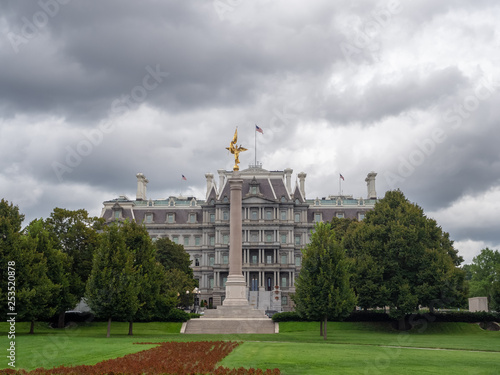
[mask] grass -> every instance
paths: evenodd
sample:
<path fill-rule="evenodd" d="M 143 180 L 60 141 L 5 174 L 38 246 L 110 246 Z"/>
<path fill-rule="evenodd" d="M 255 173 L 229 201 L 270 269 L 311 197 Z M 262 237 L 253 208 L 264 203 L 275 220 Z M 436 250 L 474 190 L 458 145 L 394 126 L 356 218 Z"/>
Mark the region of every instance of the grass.
<path fill-rule="evenodd" d="M 16 367 L 29 370 L 39 367 L 51 368 L 60 365 L 94 364 L 103 360 L 151 348 L 153 345 L 133 345 L 139 342 L 230 340 L 244 342 L 220 364 L 227 367 L 281 368 L 283 374 L 362 374 L 367 373 L 430 374 L 434 373 L 445 374 L 498 374 L 500 361 L 500 332 L 483 331 L 477 325 L 464 323 L 442 323 L 424 324 L 406 333 L 400 333 L 384 323 L 345 323 L 332 322 L 328 324 L 328 341 L 319 336 L 319 323 L 307 322 L 289 322 L 280 324 L 280 335 L 179 335 L 181 323 L 134 323 L 134 336 L 128 336 L 128 323 L 112 322 L 111 338 L 106 338 L 106 323 L 95 322 L 64 330 L 50 329 L 45 323 L 38 323 L 35 329 L 35 335 L 28 335 L 29 325 L 25 323 L 16 323 Z M 8 348 L 7 323 L 0 323 L 0 349 Z M 0 368 L 7 368 L 7 360 L 5 356 L 0 364 Z"/>

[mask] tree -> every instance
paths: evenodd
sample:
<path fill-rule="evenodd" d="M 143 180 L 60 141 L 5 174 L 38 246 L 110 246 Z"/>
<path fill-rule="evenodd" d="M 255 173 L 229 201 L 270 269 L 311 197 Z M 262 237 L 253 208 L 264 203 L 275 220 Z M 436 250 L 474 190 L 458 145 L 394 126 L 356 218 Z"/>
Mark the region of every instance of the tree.
<path fill-rule="evenodd" d="M 336 239 L 335 232 L 331 229 L 331 225 L 326 223 L 317 223 L 311 238 L 311 242 L 303 249 L 303 259 L 302 268 L 296 283 L 296 292 L 293 297 L 298 315 L 315 320 L 320 320 L 320 331 L 326 341 L 327 337 L 327 319 L 341 319 L 349 315 L 356 303 L 356 298 L 353 290 L 350 285 L 349 263 L 345 256 L 345 251 Z"/>
<path fill-rule="evenodd" d="M 195 289 L 196 285 L 196 281 L 187 274 L 175 268 L 166 271 L 165 276 L 163 289 L 171 298 L 172 296 L 176 297 L 177 306 L 180 307 L 190 306 L 194 300 L 194 296 L 191 292 Z"/>
<path fill-rule="evenodd" d="M 69 268 L 69 288 L 68 293 L 72 295 L 77 302 L 84 296 L 86 283 L 92 269 L 92 261 L 95 250 L 98 245 L 98 229 L 102 228 L 103 219 L 95 217 L 90 217 L 87 211 L 83 209 L 73 211 L 55 207 L 49 218 L 45 219 L 45 226 L 53 235 L 57 240 L 59 249 L 68 256 Z M 59 316 L 58 328 L 63 328 L 65 311 L 75 306 L 76 303 L 71 306 L 58 310 Z"/>
<path fill-rule="evenodd" d="M 182 245 L 176 244 L 167 238 L 160 238 L 155 242 L 156 250 L 157 248 L 156 254 L 157 260 L 164 266 L 165 270 L 177 269 L 185 273 L 193 279 L 193 271 L 191 267 L 191 261 L 188 253 L 187 253 Z"/>
<path fill-rule="evenodd" d="M 71 281 L 73 277 L 71 270 L 71 261 L 69 256 L 61 251 L 57 237 L 50 230 L 42 219 L 38 219 L 31 222 L 24 230 L 25 234 L 32 239 L 34 250 L 43 255 L 46 261 L 47 269 L 47 276 L 54 286 L 54 290 L 51 296 L 49 305 L 56 313 L 62 313 L 63 317 L 65 311 L 74 307 L 78 301 L 71 289 Z"/>
<path fill-rule="evenodd" d="M 134 269 L 137 274 L 137 280 L 139 288 L 138 299 L 139 303 L 139 307 L 137 311 L 129 322 L 129 335 L 133 335 L 133 320 L 149 320 L 157 314 L 158 301 L 161 297 L 161 287 L 163 283 L 164 271 L 163 267 L 156 260 L 156 250 L 150 237 L 145 227 L 138 224 L 134 221 L 126 221 L 121 225 L 120 230 L 124 236 L 126 247 L 133 255 L 133 265 Z"/>
<path fill-rule="evenodd" d="M 105 227 L 101 237 L 99 246 L 94 256 L 92 270 L 89 278 L 87 282 L 86 293 L 86 298 L 89 305 L 97 317 L 108 319 L 107 337 L 110 337 L 110 328 L 112 319 L 117 319 L 127 321 L 131 321 L 139 308 L 139 298 L 138 300 L 139 287 L 137 279 L 137 274 L 133 264 L 133 255 L 126 246 L 125 238 L 117 223 L 110 226 Z"/>
<path fill-rule="evenodd" d="M 400 328 L 403 328 L 405 316 L 417 309 L 419 305 L 428 306 L 431 310 L 436 306 L 460 305 L 464 303 L 466 292 L 464 285 L 465 273 L 457 267 L 463 260 L 454 248 L 448 234 L 443 232 L 434 220 L 427 218 L 420 207 L 409 202 L 400 190 L 387 192 L 385 197 L 376 203 L 374 210 L 368 212 L 364 220 L 353 231 L 348 233 L 343 241 L 349 256 L 353 259 L 355 266 L 354 286 L 359 298 L 359 305 L 364 308 L 390 307 L 390 315 L 400 320 Z"/>
<path fill-rule="evenodd" d="M 497 250 L 493 250 L 486 248 L 481 250 L 480 254 L 473 258 L 472 263 L 466 267 L 464 266 L 470 274 L 469 289 L 470 287 L 470 297 L 475 297 L 484 296 L 488 297 L 489 304 L 491 309 L 496 310 L 500 309 L 500 252 Z"/>

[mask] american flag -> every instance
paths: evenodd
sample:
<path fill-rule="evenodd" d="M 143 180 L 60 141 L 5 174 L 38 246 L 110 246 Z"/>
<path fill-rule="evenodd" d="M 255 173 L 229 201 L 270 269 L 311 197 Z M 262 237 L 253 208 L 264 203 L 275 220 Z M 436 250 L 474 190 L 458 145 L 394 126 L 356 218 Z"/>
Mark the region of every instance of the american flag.
<path fill-rule="evenodd" d="M 256 127 L 256 131 L 262 134 L 263 134 L 263 131 L 259 126 L 255 125 Z"/>
<path fill-rule="evenodd" d="M 343 180 L 344 180 L 344 176 L 343 178 L 342 174 L 340 174 L 340 178 Z"/>
<path fill-rule="evenodd" d="M 183 174 L 182 176 L 182 180 L 187 180 L 187 179 Z"/>

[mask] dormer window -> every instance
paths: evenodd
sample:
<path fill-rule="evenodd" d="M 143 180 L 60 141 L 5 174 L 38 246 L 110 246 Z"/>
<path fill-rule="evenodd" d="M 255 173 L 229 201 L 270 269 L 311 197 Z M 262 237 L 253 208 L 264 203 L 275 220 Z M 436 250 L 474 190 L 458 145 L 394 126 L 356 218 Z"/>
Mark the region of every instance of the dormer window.
<path fill-rule="evenodd" d="M 152 223 L 153 221 L 153 213 L 146 213 L 145 218 L 145 222 L 148 223 Z"/>
<path fill-rule="evenodd" d="M 260 194 L 259 188 L 259 184 L 256 179 L 255 177 L 251 180 L 250 184 L 250 188 L 249 191 L 251 195 L 256 195 Z"/>
<path fill-rule="evenodd" d="M 114 210 L 114 219 L 116 220 L 121 218 L 121 209 L 118 209 Z"/>
<path fill-rule="evenodd" d="M 228 203 L 229 201 L 228 197 L 226 196 L 224 196 L 223 201 L 223 203 Z"/>

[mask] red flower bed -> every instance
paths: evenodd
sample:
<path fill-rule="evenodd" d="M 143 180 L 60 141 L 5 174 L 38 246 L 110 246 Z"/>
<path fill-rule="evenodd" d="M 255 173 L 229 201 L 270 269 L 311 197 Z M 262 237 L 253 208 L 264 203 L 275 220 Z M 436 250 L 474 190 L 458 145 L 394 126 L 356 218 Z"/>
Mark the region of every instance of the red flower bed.
<path fill-rule="evenodd" d="M 73 366 L 61 366 L 49 370 L 41 368 L 28 372 L 24 371 L 4 370 L 8 374 L 32 375 L 75 374 L 91 375 L 106 374 L 110 375 L 129 374 L 149 374 L 153 375 L 166 374 L 191 375 L 202 374 L 231 375 L 280 375 L 280 369 L 268 370 L 238 368 L 240 369 L 230 369 L 222 367 L 216 367 L 217 363 L 230 353 L 230 352 L 240 344 L 236 342 L 228 342 L 219 341 L 215 342 L 184 342 L 146 343 L 141 344 L 158 344 L 158 347 L 132 354 L 119 358 L 107 360 L 91 366 L 87 365 Z"/>

